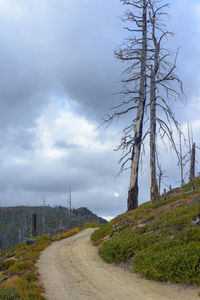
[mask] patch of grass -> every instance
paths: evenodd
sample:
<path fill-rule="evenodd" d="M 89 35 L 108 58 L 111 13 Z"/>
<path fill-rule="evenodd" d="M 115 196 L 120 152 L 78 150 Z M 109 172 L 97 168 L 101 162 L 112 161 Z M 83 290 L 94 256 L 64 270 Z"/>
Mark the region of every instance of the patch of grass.
<path fill-rule="evenodd" d="M 97 245 L 101 243 L 102 239 L 109 235 L 112 231 L 113 229 L 113 225 L 112 227 L 111 223 L 105 223 L 107 224 L 100 225 L 100 228 L 94 231 L 94 232 L 91 236 L 91 240 L 95 246 L 96 245 Z"/>
<path fill-rule="evenodd" d="M 78 233 L 79 231 L 80 233 L 80 228 L 78 227 L 71 229 L 66 232 L 62 233 L 60 233 L 52 237 L 52 241 L 59 241 L 66 238 L 70 237 Z"/>
<path fill-rule="evenodd" d="M 35 238 L 36 244 L 39 244 L 51 241 L 51 238 L 47 235 L 41 235 L 43 236 L 39 236 Z"/>
<path fill-rule="evenodd" d="M 20 299 L 20 297 L 16 289 L 10 288 L 6 288 L 0 287 L 0 299 L 3 300 L 15 300 Z"/>
<path fill-rule="evenodd" d="M 97 228 L 100 226 L 98 224 L 94 222 L 92 223 L 88 223 L 87 221 L 84 225 L 83 229 L 90 228 Z"/>
<path fill-rule="evenodd" d="M 8 279 L 4 284 L 3 282 L 3 288 L 5 288 L 12 289 L 16 291 L 20 297 L 19 299 L 27 300 L 32 299 L 44 300 L 45 298 L 40 294 L 40 290 L 37 285 L 31 283 L 26 280 L 26 279 L 17 277 L 19 278 L 12 278 Z"/>
<path fill-rule="evenodd" d="M 32 272 L 33 273 L 29 272 L 26 276 L 25 279 L 30 282 L 34 282 L 38 280 L 36 279 L 38 279 L 36 274 Z"/>

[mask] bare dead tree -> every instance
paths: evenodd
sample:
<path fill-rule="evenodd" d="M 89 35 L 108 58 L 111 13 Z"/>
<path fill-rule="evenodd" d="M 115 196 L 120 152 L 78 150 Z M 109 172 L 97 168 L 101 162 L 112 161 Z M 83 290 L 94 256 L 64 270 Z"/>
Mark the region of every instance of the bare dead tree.
<path fill-rule="evenodd" d="M 69 192 L 69 201 L 68 199 L 69 207 L 69 228 L 71 228 L 72 224 L 71 220 L 72 222 L 72 196 L 71 185 L 70 183 Z"/>
<path fill-rule="evenodd" d="M 189 171 L 185 174 L 188 175 L 189 173 L 189 181 L 192 185 L 193 190 L 195 190 L 195 185 L 194 183 L 196 171 L 196 162 L 197 164 L 196 155 L 196 150 L 199 149 L 200 149 L 196 144 L 194 141 L 193 136 L 193 132 L 191 124 L 188 121 L 187 128 L 188 132 L 187 137 L 187 139 L 185 139 L 185 143 L 188 150 L 185 155 L 182 156 L 183 166 L 184 166 L 187 164 L 189 164 Z"/>
<path fill-rule="evenodd" d="M 107 115 L 104 121 L 109 124 L 114 119 L 135 110 L 136 114 L 131 124 L 123 130 L 124 135 L 121 140 L 121 142 L 117 149 L 123 149 L 123 154 L 120 163 L 122 163 L 121 170 L 122 172 L 124 170 L 127 162 L 131 161 L 130 187 L 128 193 L 127 209 L 130 210 L 137 208 L 138 204 L 138 174 L 142 141 L 143 137 L 143 124 L 146 101 L 146 71 L 147 49 L 147 0 L 121 0 L 123 4 L 128 6 L 130 9 L 125 12 L 124 22 L 130 22 L 133 27 L 125 27 L 128 32 L 131 33 L 131 37 L 125 42 L 120 50 L 115 52 L 116 57 L 127 65 L 123 73 L 124 78 L 122 81 L 123 90 L 121 93 L 125 99 L 120 105 L 114 108 L 115 109 L 121 108 L 121 112 L 115 112 L 111 115 Z M 128 95 L 128 101 L 126 98 Z"/>
<path fill-rule="evenodd" d="M 156 18 L 158 10 L 155 11 L 154 8 L 153 3 L 149 2 L 151 9 L 150 14 L 150 18 L 152 26 L 152 39 L 154 47 L 153 62 L 150 67 L 151 71 L 150 76 L 150 165 L 151 179 L 151 183 L 150 196 L 152 203 L 158 202 L 159 200 L 159 191 L 157 183 L 156 168 L 156 76 L 159 69 L 159 64 L 160 44 L 156 38 Z M 161 176 L 161 172 L 159 175 Z"/>
<path fill-rule="evenodd" d="M 194 180 L 195 178 L 195 164 L 196 158 L 195 160 L 196 152 L 196 147 L 195 143 L 192 144 L 191 155 L 190 171 L 189 181 L 192 183 L 193 190 L 195 190 Z"/>
<path fill-rule="evenodd" d="M 161 194 L 161 184 L 164 183 L 164 178 L 166 178 L 169 176 L 165 176 L 165 173 L 166 171 L 162 169 L 162 167 L 160 163 L 159 162 L 157 163 L 158 169 L 157 175 L 158 177 L 158 188 L 159 198 Z"/>
<path fill-rule="evenodd" d="M 159 197 L 156 173 L 156 123 L 159 122 L 159 129 L 161 133 L 161 140 L 166 135 L 172 146 L 178 155 L 178 151 L 174 142 L 173 133 L 171 126 L 171 121 L 173 124 L 175 129 L 180 132 L 178 123 L 170 107 L 169 94 L 171 99 L 172 94 L 175 101 L 177 96 L 181 97 L 183 94 L 181 81 L 175 73 L 177 53 L 173 63 L 170 63 L 170 58 L 171 54 L 169 50 L 163 47 L 164 42 L 166 37 L 174 35 L 171 32 L 163 30 L 164 26 L 163 21 L 163 17 L 167 15 L 166 9 L 169 4 L 161 4 L 165 1 L 155 0 L 148 0 L 149 12 L 149 21 L 151 25 L 151 36 L 150 41 L 152 41 L 152 47 L 149 51 L 153 53 L 150 59 L 150 135 L 150 158 L 151 180 L 151 185 L 150 194 L 152 203 L 159 202 Z M 156 112 L 156 107 L 159 107 L 164 113 L 167 122 L 164 121 L 164 118 L 158 118 L 158 114 Z M 163 87 L 166 94 L 166 96 L 162 91 Z M 173 82 L 173 87 L 171 86 L 171 82 Z"/>
<path fill-rule="evenodd" d="M 195 153 L 196 155 L 195 147 L 196 147 L 194 142 L 193 139 L 193 131 L 191 125 L 188 121 L 188 139 L 189 155 L 190 168 L 189 177 L 189 182 L 193 183 L 192 184 L 193 190 L 195 190 L 194 182 L 195 176 Z"/>
<path fill-rule="evenodd" d="M 32 214 L 31 223 L 31 228 L 32 232 L 31 230 L 32 236 L 33 237 L 37 236 L 37 225 L 36 220 L 37 222 L 37 217 L 36 213 L 34 213 Z"/>
<path fill-rule="evenodd" d="M 142 33 L 142 43 L 140 59 L 140 63 L 141 67 L 140 72 L 140 82 L 139 95 L 136 120 L 134 141 L 132 153 L 131 164 L 130 188 L 128 195 L 128 211 L 137 208 L 138 204 L 138 174 L 140 155 L 141 147 L 143 132 L 143 125 L 144 113 L 146 101 L 146 70 L 147 48 L 147 7 L 146 0 L 143 0 L 141 4 L 140 9 L 142 9 L 142 18 L 137 18 L 136 23 L 140 29 L 139 29 Z M 134 1 L 137 2 L 137 7 L 139 1 Z M 136 15 L 135 18 L 136 20 Z"/>
<path fill-rule="evenodd" d="M 182 142 L 182 133 L 180 129 L 179 136 L 179 158 L 180 156 L 179 162 L 180 166 L 181 180 L 181 185 L 182 187 L 185 183 L 184 178 L 184 159 L 183 155 Z"/>
<path fill-rule="evenodd" d="M 176 56 L 173 63 L 168 60 L 170 53 L 162 46 L 162 42 L 166 36 L 172 34 L 162 30 L 159 18 L 166 13 L 161 11 L 168 5 L 157 6 L 162 1 L 156 0 L 121 0 L 123 4 L 129 8 L 125 13 L 123 21 L 132 24 L 124 28 L 130 33 L 129 38 L 125 41 L 120 50 L 115 52 L 116 57 L 125 64 L 125 68 L 122 74 L 122 91 L 119 93 L 122 97 L 123 101 L 117 106 L 111 109 L 115 111 L 105 116 L 104 121 L 108 126 L 114 120 L 131 113 L 133 114 L 132 121 L 123 131 L 123 136 L 118 147 L 114 150 L 122 150 L 122 156 L 119 162 L 121 165 L 121 172 L 128 169 L 127 162 L 131 164 L 130 185 L 128 195 L 128 211 L 137 208 L 138 204 L 138 174 L 141 155 L 141 147 L 146 137 L 150 134 L 151 170 L 151 198 L 153 202 L 157 202 L 159 198 L 158 188 L 156 174 L 156 136 L 160 136 L 164 142 L 166 136 L 170 141 L 173 148 L 177 151 L 174 141 L 171 123 L 178 129 L 178 124 L 172 111 L 170 105 L 170 101 L 175 99 L 181 95 L 175 88 L 176 82 L 182 89 L 182 83 L 174 72 L 176 65 Z M 159 117 L 156 111 L 157 106 L 162 111 L 165 117 Z M 150 125 L 146 127 L 146 123 L 150 120 Z M 158 31 L 162 33 L 157 37 Z M 158 124 L 158 131 L 155 125 Z"/>

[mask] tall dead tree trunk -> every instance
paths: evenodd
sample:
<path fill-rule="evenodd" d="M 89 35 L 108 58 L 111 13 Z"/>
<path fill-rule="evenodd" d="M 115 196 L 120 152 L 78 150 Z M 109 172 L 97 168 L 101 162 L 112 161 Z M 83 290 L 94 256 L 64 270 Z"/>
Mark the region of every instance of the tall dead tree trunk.
<path fill-rule="evenodd" d="M 36 221 L 36 213 L 33 213 L 32 216 L 31 223 L 31 227 L 32 231 L 31 234 L 32 232 L 32 237 L 33 237 L 37 236 Z"/>
<path fill-rule="evenodd" d="M 150 165 L 151 179 L 151 183 L 150 194 L 152 203 L 155 203 L 159 201 L 159 195 L 157 182 L 156 169 L 156 98 L 155 93 L 156 87 L 152 77 L 151 87 L 150 98 L 151 96 L 150 112 L 151 110 L 150 117 Z"/>
<path fill-rule="evenodd" d="M 161 191 L 161 185 L 163 180 L 164 179 L 162 178 L 167 176 L 164 176 L 165 170 L 162 170 L 161 163 L 160 165 L 158 161 L 158 191 L 159 197 L 160 199 Z"/>
<path fill-rule="evenodd" d="M 182 144 L 182 134 L 180 131 L 179 136 L 179 143 L 180 147 L 179 145 L 180 159 L 180 163 L 181 179 L 181 186 L 183 186 L 185 184 L 184 179 L 184 174 L 183 165 L 184 167 L 183 159 L 184 161 L 183 157 Z"/>
<path fill-rule="evenodd" d="M 161 23 L 160 17 L 166 15 L 165 11 L 161 10 L 168 6 L 166 5 L 159 7 L 160 1 L 148 0 L 120 0 L 131 9 L 126 9 L 125 16 L 122 20 L 132 25 L 124 28 L 129 31 L 129 36 L 123 44 L 120 50 L 115 52 L 116 57 L 122 61 L 126 66 L 122 74 L 122 91 L 118 94 L 121 94 L 124 100 L 118 105 L 112 108 L 115 113 L 105 115 L 104 123 L 109 124 L 115 119 L 132 113 L 132 120 L 127 127 L 123 128 L 123 135 L 120 143 L 115 150 L 122 150 L 122 156 L 119 162 L 121 165 L 120 173 L 130 168 L 131 170 L 127 204 L 127 209 L 132 210 L 138 207 L 138 177 L 142 143 L 146 137 L 150 134 L 151 158 L 151 172 L 152 176 L 151 193 L 151 198 L 153 202 L 158 202 L 158 188 L 156 180 L 156 125 L 158 124 L 159 129 L 157 133 L 160 134 L 161 138 L 167 137 L 171 142 L 175 149 L 171 127 L 169 124 L 171 119 L 176 128 L 177 123 L 168 103 L 171 98 L 174 99 L 179 96 L 179 92 L 173 89 L 168 82 L 172 81 L 178 83 L 181 87 L 181 82 L 174 73 L 175 65 L 167 61 L 170 55 L 168 50 L 164 47 L 160 48 L 160 44 L 163 38 L 170 33 L 163 30 Z M 161 34 L 157 42 L 155 32 L 152 38 L 150 15 L 151 9 L 156 15 L 154 26 Z M 156 109 L 157 105 L 164 112 L 165 120 L 162 115 L 160 119 L 156 115 Z M 151 123 L 149 127 L 144 125 L 150 118 Z M 147 100 L 147 95 L 151 97 L 151 104 Z M 151 115 L 149 115 L 149 106 L 151 109 Z M 130 167 L 126 166 L 131 161 Z M 165 93 L 167 100 L 163 96 Z"/>
<path fill-rule="evenodd" d="M 159 192 L 156 173 L 156 135 L 157 137 L 156 129 L 157 121 L 159 124 L 159 128 L 161 140 L 166 136 L 172 144 L 173 149 L 177 152 L 173 137 L 173 133 L 170 124 L 170 119 L 174 122 L 175 128 L 179 131 L 178 123 L 175 118 L 173 113 L 169 105 L 169 95 L 174 94 L 175 96 L 180 94 L 170 86 L 167 82 L 177 82 L 180 88 L 182 84 L 178 77 L 174 73 L 177 55 L 176 56 L 174 64 L 171 64 L 166 58 L 168 59 L 170 55 L 169 51 L 164 47 L 162 46 L 164 38 L 168 35 L 172 35 L 172 33 L 163 30 L 162 17 L 166 15 L 165 8 L 167 8 L 168 4 L 162 4 L 162 1 L 148 0 L 149 14 L 149 19 L 151 26 L 151 36 L 150 40 L 152 45 L 152 49 L 149 49 L 148 54 L 152 53 L 149 60 L 150 78 L 150 159 L 151 181 L 150 197 L 153 204 L 159 201 Z M 162 109 L 169 125 L 164 120 L 164 118 L 157 118 L 156 109 L 157 106 Z M 164 89 L 166 93 L 167 99 L 165 99 L 161 90 Z"/>
<path fill-rule="evenodd" d="M 156 83 L 156 75 L 159 69 L 159 62 L 160 46 L 158 42 L 157 41 L 155 34 L 155 17 L 156 17 L 155 13 L 152 8 L 153 13 L 150 18 L 151 19 L 152 29 L 152 39 L 154 47 L 154 58 L 153 56 L 154 63 L 151 67 L 150 84 L 150 163 L 151 181 L 150 196 L 152 203 L 155 203 L 159 201 L 159 194 L 157 181 L 156 170 L 156 88 L 157 90 Z"/>
<path fill-rule="evenodd" d="M 138 207 L 138 176 L 139 164 L 141 148 L 142 141 L 143 127 L 144 112 L 146 101 L 146 69 L 147 47 L 147 7 L 146 0 L 143 0 L 143 5 L 142 10 L 143 8 L 142 25 L 142 49 L 140 61 L 141 65 L 140 78 L 140 84 L 139 99 L 137 111 L 135 131 L 134 140 L 134 144 L 132 152 L 131 164 L 130 187 L 128 194 L 127 209 L 132 210 Z"/>
<path fill-rule="evenodd" d="M 193 190 L 195 190 L 194 180 L 195 178 L 195 162 L 196 150 L 196 146 L 194 142 L 192 145 L 191 153 L 191 157 L 190 172 L 189 180 L 192 184 Z"/>

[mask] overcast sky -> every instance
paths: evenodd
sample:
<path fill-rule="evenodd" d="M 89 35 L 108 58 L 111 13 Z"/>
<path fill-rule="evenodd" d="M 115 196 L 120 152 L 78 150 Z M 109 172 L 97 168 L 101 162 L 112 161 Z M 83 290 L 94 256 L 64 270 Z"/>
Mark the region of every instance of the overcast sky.
<path fill-rule="evenodd" d="M 118 161 L 121 154 L 113 151 L 120 138 L 120 130 L 126 122 L 115 123 L 107 130 L 97 129 L 106 110 L 118 102 L 120 97 L 112 95 L 118 90 L 122 66 L 114 57 L 113 51 L 121 44 L 126 36 L 120 17 L 124 8 L 119 0 L 4 0 L 0 0 L 0 196 L 0 206 L 15 205 L 41 205 L 44 191 L 46 195 L 46 203 L 52 205 L 67 205 L 69 185 L 72 185 L 72 205 L 76 207 L 85 206 L 103 217 L 114 216 L 126 210 L 127 193 L 129 182 L 129 172 L 115 179 L 119 169 Z M 200 122 L 200 5 L 199 0 L 170 0 L 168 28 L 176 34 L 175 38 L 169 41 L 169 47 L 174 50 L 180 47 L 177 72 L 183 81 L 188 103 L 178 103 L 173 106 L 178 120 L 185 124 L 189 121 L 193 124 L 194 135 L 197 145 L 200 138 L 199 130 Z M 168 177 L 165 182 L 174 186 L 179 185 L 180 180 L 175 156 L 161 146 L 162 154 L 161 161 Z M 140 173 L 140 203 L 149 201 L 149 166 L 147 149 L 147 155 Z"/>

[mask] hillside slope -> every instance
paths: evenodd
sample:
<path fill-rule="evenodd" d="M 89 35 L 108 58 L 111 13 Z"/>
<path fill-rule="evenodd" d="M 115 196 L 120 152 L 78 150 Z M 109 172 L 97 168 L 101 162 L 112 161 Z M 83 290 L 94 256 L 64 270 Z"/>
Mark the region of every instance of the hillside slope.
<path fill-rule="evenodd" d="M 93 233 L 91 239 L 95 245 L 99 245 L 99 254 L 105 261 L 110 263 L 114 262 L 116 263 L 125 262 L 131 265 L 134 270 L 149 279 L 153 279 L 159 281 L 167 281 L 194 284 L 200 285 L 200 193 L 199 189 L 200 177 L 195 182 L 196 190 L 192 191 L 191 185 L 187 183 L 183 188 L 173 190 L 163 197 L 161 202 L 153 205 L 149 202 L 141 205 L 135 210 L 121 215 L 114 219 L 109 223 L 101 226 L 101 228 Z"/>

